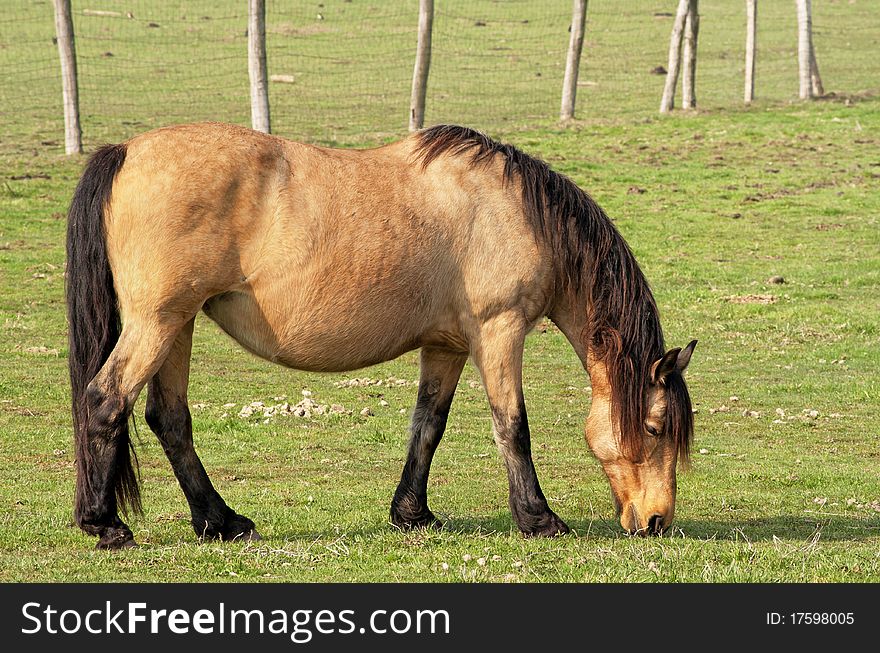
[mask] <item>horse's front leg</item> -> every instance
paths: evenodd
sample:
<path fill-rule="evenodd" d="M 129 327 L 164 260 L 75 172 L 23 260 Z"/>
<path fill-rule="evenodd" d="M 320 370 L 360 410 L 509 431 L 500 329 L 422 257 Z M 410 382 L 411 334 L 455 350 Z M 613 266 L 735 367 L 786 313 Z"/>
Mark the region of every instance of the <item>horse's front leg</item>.
<path fill-rule="evenodd" d="M 509 484 L 509 503 L 514 521 L 525 536 L 552 536 L 569 532 L 567 525 L 551 510 L 541 489 L 531 455 L 530 436 L 522 388 L 522 360 L 525 330 L 516 316 L 499 316 L 483 326 L 474 354 L 474 359 L 481 373 L 492 411 L 494 437 L 507 469 Z"/>
<path fill-rule="evenodd" d="M 430 348 L 422 348 L 420 359 L 420 380 L 417 401 L 411 424 L 411 434 L 406 462 L 403 469 L 400 482 L 391 504 L 391 521 L 400 528 L 429 527 L 438 528 L 442 525 L 427 506 L 427 483 L 432 458 L 444 432 L 450 407 L 461 372 L 467 359 L 466 355 Z"/>

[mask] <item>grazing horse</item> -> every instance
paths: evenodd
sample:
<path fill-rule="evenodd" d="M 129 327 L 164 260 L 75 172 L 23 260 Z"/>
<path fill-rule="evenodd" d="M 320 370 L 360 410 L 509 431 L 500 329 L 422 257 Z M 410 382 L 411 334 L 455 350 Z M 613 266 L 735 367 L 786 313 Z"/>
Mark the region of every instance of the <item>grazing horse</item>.
<path fill-rule="evenodd" d="M 621 525 L 631 533 L 659 533 L 669 526 L 674 514 L 677 461 L 686 462 L 693 425 L 689 395 L 682 375 L 697 341 L 666 352 L 653 294 L 629 248 L 606 214 L 584 191 L 540 161 L 469 128 L 438 125 L 374 150 L 340 150 L 301 144 L 228 124 L 208 123 L 161 128 L 94 152 L 71 200 L 67 237 L 67 299 L 76 466 L 75 521 L 85 532 L 99 537 L 98 549 L 134 546 L 133 534 L 118 513 L 140 510 L 139 481 L 132 460 L 128 421 L 140 390 L 148 384 L 145 419 L 161 443 L 190 506 L 194 531 L 202 538 L 259 538 L 253 522 L 228 506 L 212 484 L 194 448 L 187 392 L 194 319 L 201 310 L 251 353 L 294 369 L 329 372 L 355 370 L 420 349 L 420 379 L 407 458 L 391 507 L 391 522 L 402 528 L 441 525 L 427 505 L 429 465 L 442 436 L 459 376 L 469 356 L 479 370 L 491 406 L 494 436 L 508 473 L 510 510 L 517 526 L 526 536 L 553 536 L 570 530 L 548 505 L 534 470 L 522 383 L 524 337 L 544 315 L 551 319 L 570 342 L 592 380 L 592 404 L 585 428 L 586 440 L 608 477 Z"/>

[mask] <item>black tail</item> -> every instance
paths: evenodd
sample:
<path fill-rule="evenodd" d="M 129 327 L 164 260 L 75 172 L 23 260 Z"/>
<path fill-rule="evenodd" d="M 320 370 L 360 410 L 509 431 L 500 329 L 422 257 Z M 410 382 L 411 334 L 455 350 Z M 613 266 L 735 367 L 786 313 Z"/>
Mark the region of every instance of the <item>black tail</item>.
<path fill-rule="evenodd" d="M 75 504 L 76 521 L 80 524 L 93 495 L 89 472 L 92 462 L 87 430 L 89 416 L 87 387 L 105 363 L 119 339 L 121 324 L 113 278 L 108 258 L 104 225 L 104 210 L 109 202 L 114 178 L 123 165 L 126 157 L 126 145 L 105 145 L 92 155 L 75 191 L 68 215 L 67 242 L 67 306 L 69 329 L 69 364 L 77 473 Z M 120 429 L 115 464 L 111 471 L 118 505 L 124 512 L 128 508 L 138 512 L 141 508 L 138 477 L 132 464 L 133 448 L 126 425 Z"/>

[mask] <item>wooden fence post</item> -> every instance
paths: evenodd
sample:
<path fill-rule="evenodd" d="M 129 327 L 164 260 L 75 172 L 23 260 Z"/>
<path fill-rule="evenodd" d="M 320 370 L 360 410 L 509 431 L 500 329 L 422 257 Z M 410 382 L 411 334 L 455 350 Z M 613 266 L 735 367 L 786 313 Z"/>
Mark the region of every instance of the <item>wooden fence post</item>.
<path fill-rule="evenodd" d="M 754 79 L 756 55 L 757 2 L 757 0 L 746 0 L 747 14 L 747 24 L 746 47 L 744 103 L 748 104 L 754 100 Z"/>
<path fill-rule="evenodd" d="M 415 131 L 422 128 L 424 124 L 427 84 L 431 55 L 432 31 L 434 12 L 434 0 L 420 0 L 419 9 L 418 38 L 411 93 L 409 124 L 409 131 Z"/>
<path fill-rule="evenodd" d="M 62 80 L 63 104 L 65 127 L 65 151 L 67 155 L 82 153 L 82 135 L 79 114 L 78 86 L 74 34 L 70 0 L 54 0 L 56 34 L 61 66 Z"/>
<path fill-rule="evenodd" d="M 696 107 L 695 78 L 696 74 L 697 48 L 699 25 L 698 0 L 690 0 L 685 24 L 683 40 L 683 55 L 684 63 L 682 81 L 682 108 L 691 109 Z"/>
<path fill-rule="evenodd" d="M 680 68 L 682 36 L 690 4 L 689 0 L 680 0 L 674 22 L 670 40 L 668 63 L 665 85 L 659 112 L 664 113 L 670 111 L 674 106 L 674 97 Z"/>
<path fill-rule="evenodd" d="M 811 77 L 811 0 L 796 0 L 798 25 L 798 51 L 799 73 L 799 98 L 804 99 L 809 99 L 813 97 L 813 93 Z"/>
<path fill-rule="evenodd" d="M 560 121 L 566 121 L 574 118 L 580 58 L 581 58 L 584 36 L 585 18 L 588 4 L 588 0 L 574 0 L 570 33 L 571 31 L 564 78 L 560 117 Z"/>
<path fill-rule="evenodd" d="M 248 31 L 248 65 L 250 85 L 252 127 L 256 130 L 271 134 L 270 118 L 265 31 L 265 0 L 249 0 Z"/>
<path fill-rule="evenodd" d="M 820 76 L 816 59 L 815 50 L 812 38 L 812 22 L 810 19 L 810 72 L 812 93 L 814 97 L 820 97 L 825 94 L 824 87 Z"/>

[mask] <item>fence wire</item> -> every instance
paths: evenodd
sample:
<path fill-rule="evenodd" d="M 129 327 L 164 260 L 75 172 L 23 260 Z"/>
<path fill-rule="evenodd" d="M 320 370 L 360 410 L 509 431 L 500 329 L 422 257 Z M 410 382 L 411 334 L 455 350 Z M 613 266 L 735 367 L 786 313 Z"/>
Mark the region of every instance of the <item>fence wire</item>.
<path fill-rule="evenodd" d="M 86 146 L 123 139 L 153 127 L 197 120 L 220 120 L 250 125 L 247 62 L 247 0 L 72 0 L 79 78 L 81 119 Z M 400 136 L 406 131 L 418 16 L 418 0 L 268 0 L 266 25 L 272 132 L 298 140 L 335 144 L 356 144 Z M 558 115 L 571 15 L 571 0 L 436 0 L 431 67 L 425 123 L 456 122 L 495 132 L 526 125 L 553 125 Z M 656 116 L 663 87 L 669 36 L 677 0 L 589 0 L 576 115 L 585 120 Z M 63 149 L 61 82 L 51 0 L 4 0 L 0 33 L 0 152 L 37 152 Z M 826 91 L 839 94 L 875 93 L 880 85 L 880 0 L 817 0 L 813 2 L 814 43 Z M 711 109 L 742 106 L 746 3 L 742 0 L 702 0 L 696 88 L 699 107 Z M 793 0 L 764 0 L 759 3 L 756 100 L 767 103 L 795 101 L 797 94 L 797 26 Z"/>

